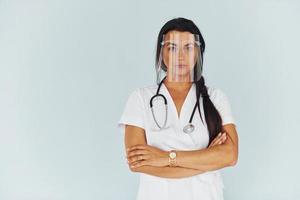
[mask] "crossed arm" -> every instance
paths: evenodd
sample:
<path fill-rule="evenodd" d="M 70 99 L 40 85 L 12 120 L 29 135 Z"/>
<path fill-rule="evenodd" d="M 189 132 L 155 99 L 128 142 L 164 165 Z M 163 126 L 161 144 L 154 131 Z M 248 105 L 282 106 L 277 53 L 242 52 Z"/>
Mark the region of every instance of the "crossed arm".
<path fill-rule="evenodd" d="M 180 178 L 192 176 L 203 173 L 205 172 L 235 165 L 237 161 L 238 157 L 238 136 L 234 124 L 225 124 L 223 128 L 222 132 L 226 132 L 227 138 L 222 144 L 199 150 L 187 151 L 177 151 L 177 167 L 168 167 L 170 166 L 159 167 L 147 165 L 129 169 L 134 172 L 139 172 L 149 174 L 155 176 L 167 178 Z M 134 126 L 126 125 L 125 132 L 125 143 L 126 149 L 135 145 L 140 144 L 147 144 L 146 138 L 145 134 L 144 129 Z"/>

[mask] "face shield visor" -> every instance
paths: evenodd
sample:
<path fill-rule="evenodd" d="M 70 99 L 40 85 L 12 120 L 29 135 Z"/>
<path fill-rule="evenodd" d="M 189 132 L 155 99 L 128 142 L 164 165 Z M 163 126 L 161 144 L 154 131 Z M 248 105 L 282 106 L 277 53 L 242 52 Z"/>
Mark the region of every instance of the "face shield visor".
<path fill-rule="evenodd" d="M 202 71 L 201 42 L 200 44 L 199 35 L 186 32 L 172 31 L 164 35 L 160 44 L 161 46 L 158 61 L 156 65 L 157 83 L 160 83 L 165 76 L 168 82 L 196 82 L 201 79 Z"/>

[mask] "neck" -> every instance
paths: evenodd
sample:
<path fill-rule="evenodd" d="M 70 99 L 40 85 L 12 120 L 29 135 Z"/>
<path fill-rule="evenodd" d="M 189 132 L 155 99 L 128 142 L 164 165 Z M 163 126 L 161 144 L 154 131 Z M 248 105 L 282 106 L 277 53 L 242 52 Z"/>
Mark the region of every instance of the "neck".
<path fill-rule="evenodd" d="M 182 91 L 189 90 L 191 87 L 193 83 L 191 82 L 169 82 L 166 78 L 163 82 L 167 88 L 173 90 Z"/>

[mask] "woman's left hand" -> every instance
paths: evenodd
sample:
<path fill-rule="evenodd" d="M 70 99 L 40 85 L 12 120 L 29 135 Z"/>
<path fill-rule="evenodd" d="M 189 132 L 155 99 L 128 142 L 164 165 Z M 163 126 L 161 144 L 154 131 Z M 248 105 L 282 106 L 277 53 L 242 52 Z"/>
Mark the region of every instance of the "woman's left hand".
<path fill-rule="evenodd" d="M 129 148 L 127 151 L 127 159 L 130 166 L 130 167 L 135 168 L 146 165 L 154 166 L 159 167 L 163 167 L 169 165 L 169 153 L 158 148 L 148 145 L 139 144 Z"/>

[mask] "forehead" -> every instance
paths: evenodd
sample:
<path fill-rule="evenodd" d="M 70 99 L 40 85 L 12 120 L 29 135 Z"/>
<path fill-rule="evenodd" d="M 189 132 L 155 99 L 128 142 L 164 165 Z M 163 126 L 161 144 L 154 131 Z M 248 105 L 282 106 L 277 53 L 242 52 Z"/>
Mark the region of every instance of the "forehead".
<path fill-rule="evenodd" d="M 173 31 L 169 31 L 168 33 L 164 35 L 164 41 L 168 41 L 181 42 L 194 42 L 195 40 L 194 34 L 193 34 L 189 32 Z"/>

